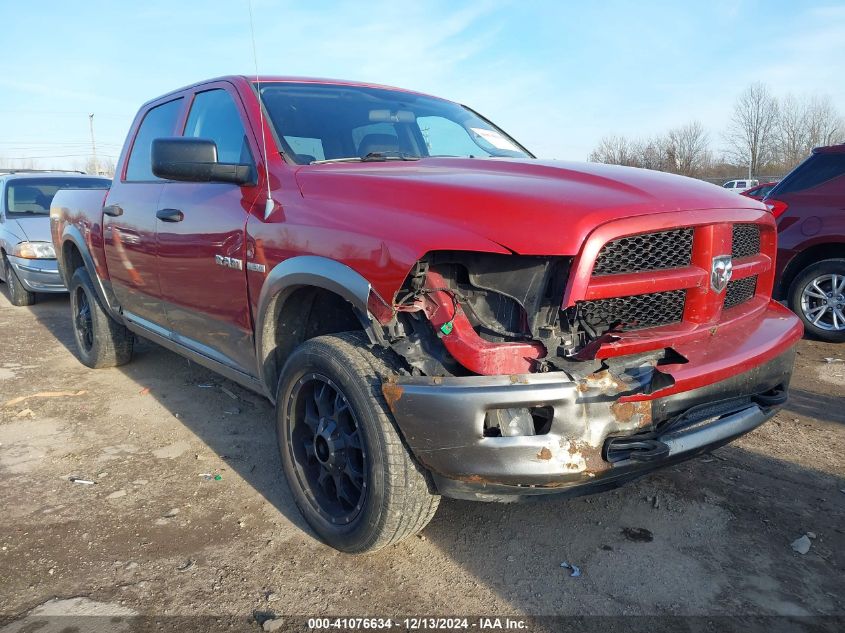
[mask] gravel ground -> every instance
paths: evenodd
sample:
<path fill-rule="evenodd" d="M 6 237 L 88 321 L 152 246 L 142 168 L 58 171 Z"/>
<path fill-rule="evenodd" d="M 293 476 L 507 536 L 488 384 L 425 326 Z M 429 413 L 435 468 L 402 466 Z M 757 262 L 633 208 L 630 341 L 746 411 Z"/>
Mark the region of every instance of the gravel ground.
<path fill-rule="evenodd" d="M 13 308 L 0 285 L 0 626 L 21 631 L 21 616 L 67 609 L 90 613 L 233 617 L 245 623 L 255 614 L 379 616 L 483 614 L 512 615 L 845 615 L 843 556 L 845 541 L 845 363 L 827 363 L 825 357 L 845 358 L 845 347 L 802 340 L 790 403 L 774 420 L 725 448 L 646 477 L 617 490 L 590 497 L 509 506 L 446 500 L 421 536 L 372 555 L 356 557 L 341 554 L 317 542 L 299 516 L 281 474 L 269 402 L 151 343 L 140 343 L 133 363 L 118 369 L 91 371 L 75 360 L 66 296 L 47 298 L 31 308 Z M 809 534 L 810 551 L 802 555 L 792 550 L 792 541 Z M 560 566 L 565 560 L 581 567 L 578 579 Z M 97 483 L 71 483 L 71 475 Z"/>

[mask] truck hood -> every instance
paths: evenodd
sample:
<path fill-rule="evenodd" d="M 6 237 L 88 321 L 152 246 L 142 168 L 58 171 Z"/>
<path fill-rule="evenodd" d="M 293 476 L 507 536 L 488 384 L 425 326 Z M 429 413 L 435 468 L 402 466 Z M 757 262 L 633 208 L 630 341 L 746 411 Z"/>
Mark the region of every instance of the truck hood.
<path fill-rule="evenodd" d="M 674 211 L 709 209 L 764 209 L 761 203 L 699 180 L 648 170 L 593 163 L 573 163 L 553 161 L 493 159 L 430 158 L 417 161 L 395 161 L 376 163 L 333 163 L 303 166 L 296 175 L 302 195 L 316 204 L 323 204 L 338 211 L 360 209 L 354 222 L 363 231 L 370 223 L 377 232 L 394 223 L 413 232 L 416 224 L 421 233 L 430 234 L 433 223 L 443 230 L 475 235 L 520 254 L 576 255 L 586 236 L 599 225 L 613 219 Z"/>
<path fill-rule="evenodd" d="M 49 215 L 18 218 L 10 219 L 10 231 L 17 236 L 20 241 L 36 241 L 51 242 L 50 224 Z"/>

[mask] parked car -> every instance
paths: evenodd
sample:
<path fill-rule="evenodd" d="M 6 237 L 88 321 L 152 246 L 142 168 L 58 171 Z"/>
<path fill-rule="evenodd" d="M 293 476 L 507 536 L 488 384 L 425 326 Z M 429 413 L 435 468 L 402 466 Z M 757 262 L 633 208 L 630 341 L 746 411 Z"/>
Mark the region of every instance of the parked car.
<path fill-rule="evenodd" d="M 7 282 L 11 302 L 17 306 L 32 305 L 36 300 L 37 293 L 66 292 L 66 287 L 59 274 L 53 245 L 50 238 L 49 209 L 55 192 L 62 188 L 82 189 L 107 187 L 111 180 L 77 173 L 57 172 L 46 172 L 31 170 L 8 170 L 0 173 L 0 280 Z"/>
<path fill-rule="evenodd" d="M 809 333 L 822 340 L 845 343 L 845 144 L 818 148 L 775 187 L 764 200 L 776 218 L 778 226 L 778 252 L 775 297 L 786 300 L 791 309 L 799 315 Z"/>
<path fill-rule="evenodd" d="M 723 184 L 722 187 L 737 193 L 742 193 L 749 189 L 760 185 L 758 180 L 745 179 L 747 180 L 731 180 Z"/>
<path fill-rule="evenodd" d="M 762 200 L 774 187 L 779 181 L 773 181 L 759 184 L 740 193 L 743 195 L 758 200 Z"/>
<path fill-rule="evenodd" d="M 580 494 L 600 490 L 728 442 L 762 424 L 784 403 L 802 324 L 794 314 L 771 299 L 776 225 L 763 204 L 685 177 L 618 166 L 537 161 L 520 143 L 472 110 L 450 101 L 400 89 L 328 80 L 228 77 L 180 89 L 143 105 L 132 126 L 110 191 L 60 191 L 54 200 L 51 231 L 68 288 L 79 359 L 90 368 L 128 363 L 136 336 L 147 337 L 273 400 L 283 469 L 297 504 L 316 533 L 337 549 L 354 552 L 377 549 L 421 530 L 433 516 L 440 496 L 501 502 L 554 493 Z"/>

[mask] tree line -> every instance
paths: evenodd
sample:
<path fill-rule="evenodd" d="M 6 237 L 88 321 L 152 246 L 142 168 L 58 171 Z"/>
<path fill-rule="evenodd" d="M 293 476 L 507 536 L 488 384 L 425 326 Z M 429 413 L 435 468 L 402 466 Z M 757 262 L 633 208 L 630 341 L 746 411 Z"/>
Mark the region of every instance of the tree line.
<path fill-rule="evenodd" d="M 87 159 L 78 159 L 74 161 L 70 169 L 83 172 L 89 174 L 97 174 L 109 177 L 113 177 L 115 172 L 115 164 L 113 159 L 109 157 L 103 158 L 98 158 L 96 165 L 92 156 Z M 32 158 L 22 159 L 8 159 L 0 155 L 0 172 L 6 170 L 56 169 L 53 167 L 43 168 L 42 163 L 47 161 L 47 159 L 36 159 Z"/>
<path fill-rule="evenodd" d="M 590 155 L 590 161 L 660 170 L 714 181 L 749 176 L 763 179 L 783 176 L 807 156 L 813 147 L 845 143 L 845 121 L 828 96 L 787 96 L 780 98 L 772 94 L 764 83 L 750 84 L 736 99 L 730 120 L 720 138 L 721 144 L 717 150 L 713 148 L 709 134 L 699 121 L 694 121 L 649 138 L 629 138 L 618 135 L 604 136 Z"/>

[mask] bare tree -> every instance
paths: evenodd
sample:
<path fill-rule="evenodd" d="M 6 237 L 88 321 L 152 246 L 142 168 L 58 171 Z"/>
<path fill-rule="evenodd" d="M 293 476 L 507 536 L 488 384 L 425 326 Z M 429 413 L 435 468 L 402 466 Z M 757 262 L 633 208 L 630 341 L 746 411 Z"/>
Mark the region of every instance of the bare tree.
<path fill-rule="evenodd" d="M 665 133 L 646 138 L 631 138 L 619 135 L 605 136 L 590 156 L 589 160 L 670 172 L 701 178 L 715 182 L 740 177 L 744 172 L 751 171 L 753 176 L 774 178 L 785 174 L 810 153 L 813 147 L 845 143 L 845 121 L 828 95 L 811 97 L 788 95 L 780 100 L 770 94 L 764 84 L 752 84 L 740 95 L 736 102 L 729 130 L 725 137 L 727 148 L 717 153 L 711 152 L 709 135 L 698 120 L 672 129 Z"/>
<path fill-rule="evenodd" d="M 794 166 L 806 155 L 809 142 L 809 129 L 807 117 L 807 100 L 800 100 L 790 94 L 780 102 L 777 130 L 777 148 L 780 162 L 787 170 Z"/>
<path fill-rule="evenodd" d="M 687 175 L 694 175 L 703 168 L 709 157 L 708 136 L 701 124 L 697 121 L 674 129 L 665 135 L 657 135 L 650 138 L 630 140 L 622 136 L 610 136 L 603 138 L 599 145 L 590 155 L 591 161 L 638 167 L 655 170 L 672 172 Z"/>
<path fill-rule="evenodd" d="M 813 147 L 831 145 L 845 140 L 845 126 L 829 96 L 814 96 L 807 104 L 806 108 L 808 151 Z"/>
<path fill-rule="evenodd" d="M 784 171 L 790 170 L 808 155 L 814 147 L 835 144 L 845 140 L 845 124 L 828 96 L 819 96 L 801 99 L 789 95 L 780 102 L 777 131 L 778 157 Z"/>
<path fill-rule="evenodd" d="M 36 163 L 32 159 L 8 158 L 0 157 L 0 169 L 32 169 L 36 168 Z"/>
<path fill-rule="evenodd" d="M 749 176 L 759 173 L 761 167 L 774 159 L 776 154 L 776 128 L 778 121 L 778 103 L 763 83 L 756 83 L 749 86 L 737 99 L 726 137 L 730 152 L 737 163 L 748 165 Z"/>
<path fill-rule="evenodd" d="M 626 137 L 622 136 L 611 135 L 602 138 L 598 146 L 590 155 L 589 160 L 593 162 L 631 166 L 636 166 L 636 160 L 634 148 L 631 143 Z"/>
<path fill-rule="evenodd" d="M 670 166 L 671 170 L 682 175 L 692 176 L 701 171 L 708 153 L 709 137 L 700 122 L 694 121 L 683 126 L 670 130 L 667 136 L 667 157 L 671 159 Z"/>
<path fill-rule="evenodd" d="M 667 156 L 668 150 L 668 142 L 666 136 L 653 136 L 652 138 L 638 141 L 634 144 L 634 153 L 636 157 L 636 166 L 648 169 L 664 171 L 669 169 Z"/>
<path fill-rule="evenodd" d="M 95 160 L 92 156 L 87 159 L 82 170 L 89 174 L 113 177 L 115 170 L 114 160 L 109 157 L 99 157 Z"/>

